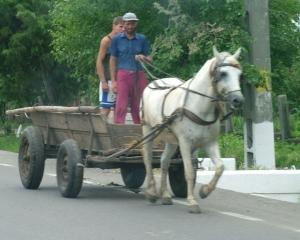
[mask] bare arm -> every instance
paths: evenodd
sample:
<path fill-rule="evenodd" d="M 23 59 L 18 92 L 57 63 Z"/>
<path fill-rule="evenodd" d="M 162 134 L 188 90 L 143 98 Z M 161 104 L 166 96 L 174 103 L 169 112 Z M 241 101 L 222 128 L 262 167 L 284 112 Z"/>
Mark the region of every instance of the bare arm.
<path fill-rule="evenodd" d="M 117 58 L 111 55 L 110 58 L 109 67 L 110 65 L 110 73 L 113 89 L 114 92 L 117 92 L 116 83 L 116 72 Z"/>
<path fill-rule="evenodd" d="M 107 79 L 105 78 L 104 67 L 103 62 L 108 48 L 110 43 L 109 39 L 106 37 L 105 37 L 101 40 L 99 49 L 96 64 L 96 69 L 98 77 L 99 80 L 103 83 L 102 86 L 103 90 L 108 90 L 108 85 L 104 83 L 107 83 Z"/>

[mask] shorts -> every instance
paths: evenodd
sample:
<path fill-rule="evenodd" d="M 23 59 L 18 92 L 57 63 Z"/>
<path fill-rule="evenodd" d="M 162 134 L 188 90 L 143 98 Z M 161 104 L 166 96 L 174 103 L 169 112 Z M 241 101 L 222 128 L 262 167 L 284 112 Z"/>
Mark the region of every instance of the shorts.
<path fill-rule="evenodd" d="M 100 107 L 109 109 L 110 108 L 114 107 L 115 105 L 116 98 L 116 94 L 113 92 L 112 87 L 112 83 L 109 79 L 108 83 L 109 87 L 109 91 L 107 92 L 103 92 L 102 88 L 102 84 L 100 81 L 99 90 L 99 97 Z"/>

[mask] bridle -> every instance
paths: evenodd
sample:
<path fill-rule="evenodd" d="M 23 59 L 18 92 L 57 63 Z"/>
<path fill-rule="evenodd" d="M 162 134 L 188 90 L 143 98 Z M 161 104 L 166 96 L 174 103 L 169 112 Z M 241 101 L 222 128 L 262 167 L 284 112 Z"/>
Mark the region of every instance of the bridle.
<path fill-rule="evenodd" d="M 219 70 L 223 67 L 232 67 L 240 70 L 241 68 L 240 64 L 238 63 L 226 63 L 224 62 L 226 58 L 226 56 L 222 61 L 221 63 L 216 65 L 211 72 L 212 78 L 213 76 L 213 82 L 212 80 L 214 90 L 218 93 L 217 89 L 217 85 L 222 79 L 222 72 Z M 240 91 L 240 89 L 230 91 L 225 93 L 227 94 L 223 94 L 223 95 L 219 93 L 218 96 L 218 101 L 221 101 L 226 102 L 226 96 L 227 96 L 232 93 Z"/>

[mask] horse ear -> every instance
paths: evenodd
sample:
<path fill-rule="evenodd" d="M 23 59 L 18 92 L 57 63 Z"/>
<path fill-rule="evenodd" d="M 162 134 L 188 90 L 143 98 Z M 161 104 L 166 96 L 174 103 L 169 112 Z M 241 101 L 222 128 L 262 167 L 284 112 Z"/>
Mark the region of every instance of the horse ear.
<path fill-rule="evenodd" d="M 219 53 L 215 45 L 213 47 L 213 52 L 215 58 L 216 56 L 216 59 L 219 55 Z"/>
<path fill-rule="evenodd" d="M 238 49 L 234 54 L 233 56 L 237 61 L 240 56 L 241 52 L 241 47 L 239 48 Z"/>

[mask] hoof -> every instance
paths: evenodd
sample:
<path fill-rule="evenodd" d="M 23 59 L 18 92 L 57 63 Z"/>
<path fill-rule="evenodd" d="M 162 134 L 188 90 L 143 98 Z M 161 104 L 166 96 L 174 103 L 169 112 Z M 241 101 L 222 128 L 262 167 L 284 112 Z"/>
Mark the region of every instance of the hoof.
<path fill-rule="evenodd" d="M 162 205 L 173 205 L 173 203 L 171 198 L 162 198 Z"/>
<path fill-rule="evenodd" d="M 209 194 L 210 193 L 208 187 L 208 185 L 204 184 L 206 185 L 202 185 L 201 189 L 199 191 L 199 195 L 202 199 L 206 198 Z"/>
<path fill-rule="evenodd" d="M 197 214 L 201 213 L 200 207 L 197 205 L 190 205 L 189 208 L 189 213 Z"/>
<path fill-rule="evenodd" d="M 152 203 L 155 203 L 157 200 L 158 199 L 157 196 L 149 194 L 146 193 L 145 195 L 147 200 Z"/>

